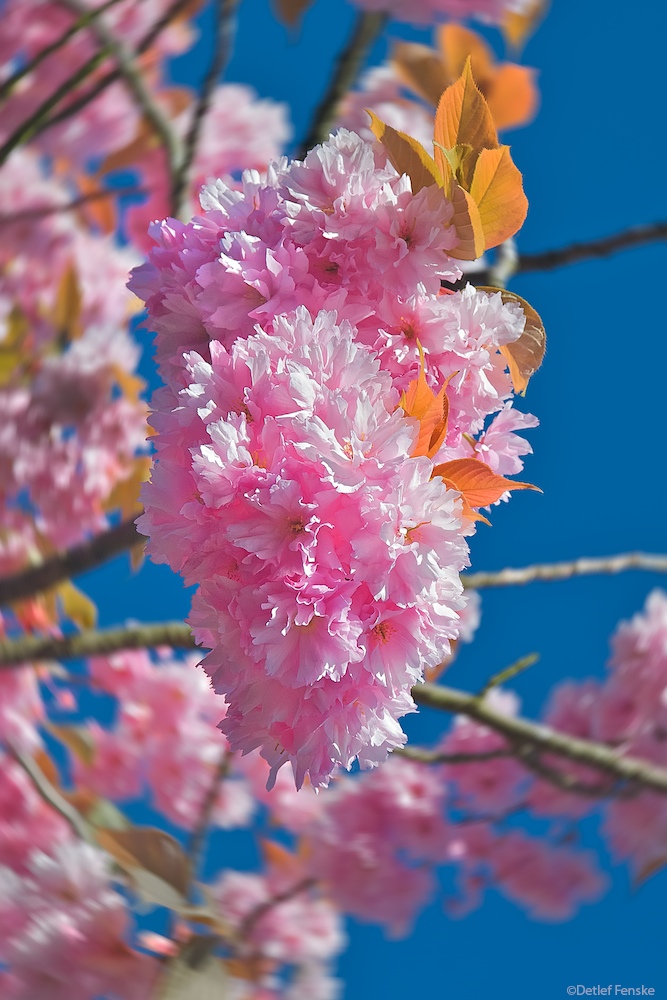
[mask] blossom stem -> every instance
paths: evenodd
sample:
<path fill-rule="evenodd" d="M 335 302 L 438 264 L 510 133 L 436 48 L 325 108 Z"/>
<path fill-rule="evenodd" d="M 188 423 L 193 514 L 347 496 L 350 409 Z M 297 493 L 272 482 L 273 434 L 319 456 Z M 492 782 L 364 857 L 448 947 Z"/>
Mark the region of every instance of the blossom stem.
<path fill-rule="evenodd" d="M 199 94 L 184 141 L 181 160 L 174 174 L 172 189 L 172 211 L 175 217 L 180 216 L 187 193 L 189 174 L 197 149 L 202 127 L 209 108 L 214 89 L 230 58 L 236 26 L 236 19 L 235 15 L 239 0 L 215 0 L 214 12 L 215 22 L 215 33 L 213 53 L 207 72 L 202 82 Z"/>
<path fill-rule="evenodd" d="M 5 99 L 13 89 L 23 78 L 36 70 L 41 63 L 51 55 L 66 45 L 69 40 L 82 29 L 86 27 L 95 19 L 119 2 L 121 0 L 108 0 L 95 9 L 88 9 L 78 17 L 60 37 L 40 51 L 30 60 L 20 67 L 6 80 L 0 86 L 0 100 Z"/>
<path fill-rule="evenodd" d="M 0 607 L 26 599 L 63 581 L 100 565 L 119 554 L 127 550 L 144 543 L 145 539 L 138 532 L 133 518 L 114 526 L 81 544 L 11 576 L 0 579 Z"/>
<path fill-rule="evenodd" d="M 339 56 L 325 94 L 316 109 L 307 134 L 294 157 L 303 158 L 309 149 L 326 139 L 334 122 L 339 103 L 356 79 L 369 50 L 382 31 L 387 21 L 387 15 L 380 12 L 362 11 L 358 16 L 351 36 Z"/>
<path fill-rule="evenodd" d="M 525 584 L 537 581 L 554 581 L 595 574 L 612 574 L 633 569 L 663 573 L 667 572 L 667 555 L 635 552 L 604 557 L 582 558 L 563 562 L 539 564 L 521 568 L 508 568 L 498 571 L 485 571 L 463 574 L 461 578 L 466 589 L 477 589 Z"/>

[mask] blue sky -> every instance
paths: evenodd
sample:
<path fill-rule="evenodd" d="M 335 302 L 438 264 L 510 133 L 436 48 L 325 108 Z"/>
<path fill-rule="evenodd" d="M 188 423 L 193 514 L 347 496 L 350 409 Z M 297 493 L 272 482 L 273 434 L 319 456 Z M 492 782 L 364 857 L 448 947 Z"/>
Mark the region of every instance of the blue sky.
<path fill-rule="evenodd" d="M 665 551 L 664 387 L 667 350 L 662 299 L 667 246 L 656 245 L 549 273 L 518 278 L 510 285 L 542 314 L 549 340 L 546 361 L 531 383 L 524 406 L 539 417 L 542 426 L 529 435 L 536 454 L 528 459 L 526 477 L 545 492 L 520 494 L 493 512 L 493 528 L 480 527 L 472 546 L 473 569 L 485 569 L 632 550 Z M 664 42 L 667 32 L 667 6 L 655 3 L 632 8 L 615 0 L 590 0 L 585 4 L 554 0 L 551 12 L 525 50 L 523 62 L 538 68 L 543 103 L 537 122 L 508 136 L 530 200 L 530 214 L 518 242 L 521 250 L 535 251 L 610 233 L 628 226 L 667 217 L 664 171 Z M 569 985 L 652 985 L 659 997 L 667 988 L 667 977 L 661 957 L 662 921 L 667 874 L 661 873 L 634 892 L 623 867 L 611 866 L 601 846 L 603 864 L 610 872 L 611 892 L 566 925 L 535 924 L 501 896 L 492 893 L 481 910 L 458 922 L 448 919 L 437 901 L 421 915 L 411 939 L 387 943 L 377 927 L 350 926 L 350 947 L 340 963 L 348 1000 L 402 1000 L 406 995 L 457 1000 L 560 1000 Z M 540 663 L 514 683 L 527 716 L 537 713 L 552 685 L 564 677 L 602 676 L 608 652 L 608 639 L 619 619 L 638 611 L 651 588 L 667 582 L 654 575 L 638 573 L 484 592 L 482 626 L 474 645 L 465 649 L 447 679 L 450 684 L 474 690 L 490 675 L 526 652 L 540 652 Z M 226 79 L 252 84 L 261 95 L 289 102 L 297 138 L 302 134 L 352 22 L 353 10 L 339 0 L 319 0 L 307 16 L 300 37 L 294 37 L 273 20 L 266 0 L 242 0 L 237 45 Z M 124 559 L 83 580 L 100 605 L 102 625 L 130 618 L 153 620 L 187 615 L 190 597 L 165 567 L 147 567 L 133 578 Z M 250 857 L 240 834 L 214 838 L 214 863 L 247 865 Z M 447 719 L 426 711 L 408 722 L 409 737 L 419 743 L 433 739 Z M 208 39 L 205 32 L 195 54 L 176 63 L 173 74 L 181 82 L 194 82 L 203 68 Z M 389 34 L 429 41 L 429 33 L 392 24 Z M 593 821 L 581 827 L 582 843 L 600 847 Z M 500 55 L 503 44 L 497 31 L 484 31 Z M 377 45 L 370 61 L 381 62 L 385 46 Z"/>

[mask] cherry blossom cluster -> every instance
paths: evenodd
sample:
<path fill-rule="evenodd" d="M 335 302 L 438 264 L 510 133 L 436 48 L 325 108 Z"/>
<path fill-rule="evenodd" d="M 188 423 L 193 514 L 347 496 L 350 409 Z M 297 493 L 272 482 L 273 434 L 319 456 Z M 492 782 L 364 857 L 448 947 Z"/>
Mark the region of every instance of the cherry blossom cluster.
<path fill-rule="evenodd" d="M 129 947 L 128 938 L 132 923 L 125 898 L 113 887 L 111 879 L 111 859 L 102 851 L 72 837 L 33 850 L 22 871 L 0 864 L 0 989 L 7 1000 L 92 1000 L 99 996 L 112 997 L 116 1000 L 145 1000 L 155 982 L 158 970 L 154 959 Z"/>
<path fill-rule="evenodd" d="M 330 963 L 346 945 L 341 916 L 331 902 L 314 891 L 305 880 L 296 882 L 292 866 L 269 866 L 265 874 L 261 874 L 224 870 L 210 888 L 210 898 L 217 910 L 241 940 L 238 961 L 249 963 L 264 989 L 267 1000 L 281 996 L 285 1000 L 333 1000 L 340 995 L 340 983 L 331 976 Z M 255 988 L 236 980 L 240 1000 L 256 997 Z M 284 978 L 289 968 L 295 969 L 290 981 Z"/>
<path fill-rule="evenodd" d="M 92 720 L 87 726 L 91 752 L 90 759 L 74 759 L 74 776 L 77 784 L 103 797 L 122 802 L 142 797 L 148 788 L 155 808 L 178 826 L 191 829 L 197 822 L 210 788 L 214 785 L 216 773 L 227 753 L 227 743 L 215 726 L 226 710 L 224 699 L 214 693 L 204 672 L 196 667 L 198 656 L 176 661 L 166 649 L 155 662 L 144 649 L 90 659 L 89 672 L 93 688 L 115 698 L 115 715 L 112 727 L 104 728 Z M 233 764 L 211 810 L 211 825 L 226 828 L 249 825 L 255 807 L 250 786 Z"/>
<path fill-rule="evenodd" d="M 3 529 L 20 535 L 3 547 L 2 560 L 6 573 L 26 563 L 35 544 L 35 529 L 56 546 L 69 545 L 106 523 L 105 504 L 116 484 L 132 474 L 136 452 L 144 448 L 146 408 L 133 392 L 125 392 L 127 385 L 142 385 L 134 376 L 140 351 L 126 330 L 131 304 L 122 287 L 133 257 L 105 237 L 92 234 L 78 224 L 72 214 L 58 210 L 70 200 L 65 187 L 44 175 L 34 154 L 17 151 L 1 171 L 0 209 L 7 238 L 0 250 L 0 323 L 7 367 L 0 379 L 0 495 Z"/>
<path fill-rule="evenodd" d="M 466 564 L 470 522 L 462 518 L 458 495 L 433 476 L 436 462 L 476 455 L 501 473 L 517 472 L 529 446 L 516 432 L 537 422 L 511 409 L 512 384 L 499 348 L 520 338 L 525 321 L 521 308 L 469 286 L 454 295 L 441 291 L 441 281 L 458 278 L 451 204 L 433 187 L 413 195 L 408 178 L 398 176 L 380 149 L 343 129 L 300 161 L 273 164 L 265 180 L 248 170 L 238 190 L 218 181 L 202 194 L 204 213 L 186 225 L 170 219 L 150 230 L 157 244 L 130 284 L 146 302 L 165 388 L 154 399 L 157 459 L 151 484 L 143 492 L 146 513 L 139 522 L 154 560 L 167 562 L 198 588 L 191 618 L 199 641 L 213 649 L 205 665 L 230 707 L 222 725 L 233 751 L 259 748 L 274 772 L 289 759 L 299 786 L 307 773 L 314 785 L 324 785 L 337 765 L 374 765 L 405 740 L 396 719 L 414 709 L 409 688 L 448 654 L 465 601 L 457 574 Z M 437 454 L 412 458 L 419 425 L 399 407 L 400 396 L 423 367 L 433 390 L 447 386 L 449 429 Z"/>

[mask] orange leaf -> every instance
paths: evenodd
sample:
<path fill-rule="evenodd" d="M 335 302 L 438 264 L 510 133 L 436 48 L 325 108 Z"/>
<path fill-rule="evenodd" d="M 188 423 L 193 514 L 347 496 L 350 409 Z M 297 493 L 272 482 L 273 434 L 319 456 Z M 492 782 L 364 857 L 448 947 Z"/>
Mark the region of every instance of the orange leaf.
<path fill-rule="evenodd" d="M 487 249 L 497 246 L 516 233 L 523 223 L 527 214 L 528 202 L 523 190 L 521 173 L 512 161 L 508 145 L 493 149 L 482 149 L 476 164 L 469 193 L 478 206 Z"/>
<path fill-rule="evenodd" d="M 469 145 L 476 154 L 485 149 L 494 149 L 498 146 L 496 130 L 488 106 L 473 77 L 470 60 L 468 57 L 461 77 L 443 93 L 436 110 L 434 131 L 435 159 L 442 172 L 441 160 L 445 158 L 442 149 L 451 150 L 458 145 Z"/>
<path fill-rule="evenodd" d="M 470 57 L 472 74 L 480 90 L 484 90 L 494 74 L 494 57 L 490 48 L 478 34 L 458 24 L 451 23 L 438 28 L 437 39 L 444 61 L 449 76 L 454 79 L 463 72 L 467 58 Z"/>
<path fill-rule="evenodd" d="M 77 272 L 74 264 L 70 262 L 63 273 L 60 280 L 53 309 L 53 323 L 60 335 L 68 341 L 76 339 L 81 336 L 83 329 L 81 321 L 82 297 Z"/>
<path fill-rule="evenodd" d="M 498 67 L 491 85 L 486 95 L 487 102 L 497 130 L 509 129 L 526 124 L 534 118 L 537 110 L 539 96 L 535 81 L 535 70 L 510 63 Z"/>
<path fill-rule="evenodd" d="M 510 480 L 493 472 L 490 467 L 478 459 L 464 458 L 443 463 L 435 467 L 433 474 L 441 476 L 447 483 L 460 492 L 464 501 L 472 508 L 489 506 L 499 500 L 506 491 L 516 489 L 530 489 L 540 491 L 538 487 L 531 484 Z"/>
<path fill-rule="evenodd" d="M 508 45 L 516 52 L 520 51 L 529 35 L 533 33 L 546 13 L 549 5 L 548 0 L 532 0 L 528 7 L 521 12 L 509 10 L 505 15 L 502 27 L 503 34 Z"/>
<path fill-rule="evenodd" d="M 450 177 L 447 195 L 453 206 L 454 212 L 451 222 L 457 234 L 459 241 L 456 247 L 448 251 L 449 256 L 463 260 L 475 260 L 481 256 L 485 248 L 485 240 L 481 217 L 477 206 L 471 196 L 454 178 Z"/>
<path fill-rule="evenodd" d="M 524 394 L 529 380 L 542 363 L 546 348 L 546 333 L 541 317 L 527 301 L 514 293 L 505 290 L 479 285 L 480 290 L 489 293 L 500 292 L 504 303 L 513 302 L 522 307 L 526 320 L 523 333 L 518 340 L 499 348 L 500 353 L 506 358 L 515 392 Z"/>
<path fill-rule="evenodd" d="M 419 346 L 421 367 L 418 378 L 412 381 L 398 403 L 407 415 L 417 418 L 420 423 L 419 433 L 411 457 L 425 456 L 433 457 L 446 437 L 449 406 L 446 390 L 449 378 L 436 395 L 426 381 L 423 349 Z"/>
<path fill-rule="evenodd" d="M 102 233 L 107 234 L 113 233 L 117 227 L 116 206 L 113 190 L 104 190 L 97 181 L 85 174 L 80 174 L 78 180 L 80 189 L 83 195 L 89 197 L 81 209 L 84 220 L 97 226 Z"/>
<path fill-rule="evenodd" d="M 366 110 L 371 119 L 370 128 L 373 133 L 383 145 L 392 164 L 400 174 L 406 174 L 411 178 L 412 190 L 415 194 L 423 188 L 436 184 L 442 188 L 443 182 L 442 177 L 433 159 L 416 139 L 385 124 L 372 111 Z"/>
<path fill-rule="evenodd" d="M 398 42 L 393 46 L 391 62 L 399 77 L 405 85 L 429 103 L 437 105 L 443 92 L 449 84 L 451 79 L 456 73 L 450 75 L 438 54 L 427 46 L 418 43 Z"/>

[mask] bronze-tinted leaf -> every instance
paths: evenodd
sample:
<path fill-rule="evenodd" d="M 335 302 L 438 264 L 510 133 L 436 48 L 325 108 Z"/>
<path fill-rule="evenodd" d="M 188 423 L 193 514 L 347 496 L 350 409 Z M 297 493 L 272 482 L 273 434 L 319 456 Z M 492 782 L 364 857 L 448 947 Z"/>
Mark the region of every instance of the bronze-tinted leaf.
<path fill-rule="evenodd" d="M 534 308 L 524 299 L 510 291 L 480 285 L 480 290 L 489 293 L 501 293 L 504 303 L 513 302 L 520 306 L 526 318 L 524 330 L 520 338 L 512 343 L 502 346 L 499 350 L 507 361 L 514 389 L 518 393 L 525 393 L 529 380 L 542 363 L 546 348 L 546 332 L 541 318 Z"/>
<path fill-rule="evenodd" d="M 523 4 L 522 11 L 508 9 L 504 16 L 502 29 L 506 42 L 510 48 L 516 52 L 520 52 L 526 40 L 536 29 L 548 10 L 549 0 L 533 0 L 527 6 Z"/>
<path fill-rule="evenodd" d="M 485 247 L 484 233 L 478 208 L 469 193 L 452 177 L 450 179 L 448 195 L 454 209 L 452 223 L 458 237 L 458 244 L 448 252 L 451 257 L 463 260 L 475 260 L 483 254 Z"/>
<path fill-rule="evenodd" d="M 436 106 L 451 79 L 442 60 L 434 50 L 422 44 L 405 42 L 395 42 L 392 51 L 391 62 L 401 80 L 406 86 L 432 105 Z"/>
<path fill-rule="evenodd" d="M 158 829 L 150 827 L 134 827 L 128 830 L 97 829 L 96 834 L 97 843 L 111 855 L 130 877 L 138 893 L 147 901 L 177 910 L 187 904 L 187 895 L 190 879 L 190 863 L 181 846 L 174 838 Z"/>
<path fill-rule="evenodd" d="M 400 174 L 406 174 L 410 177 L 413 193 L 432 185 L 442 186 L 442 177 L 433 159 L 416 139 L 387 125 L 371 111 L 366 110 L 371 119 L 370 128 L 373 133 L 383 145 L 392 164 Z"/>
<path fill-rule="evenodd" d="M 484 40 L 476 33 L 456 23 L 449 23 L 440 27 L 437 32 L 437 40 L 447 72 L 452 79 L 459 77 L 465 68 L 466 60 L 470 57 L 472 74 L 478 87 L 484 92 L 494 73 L 494 54 Z"/>

